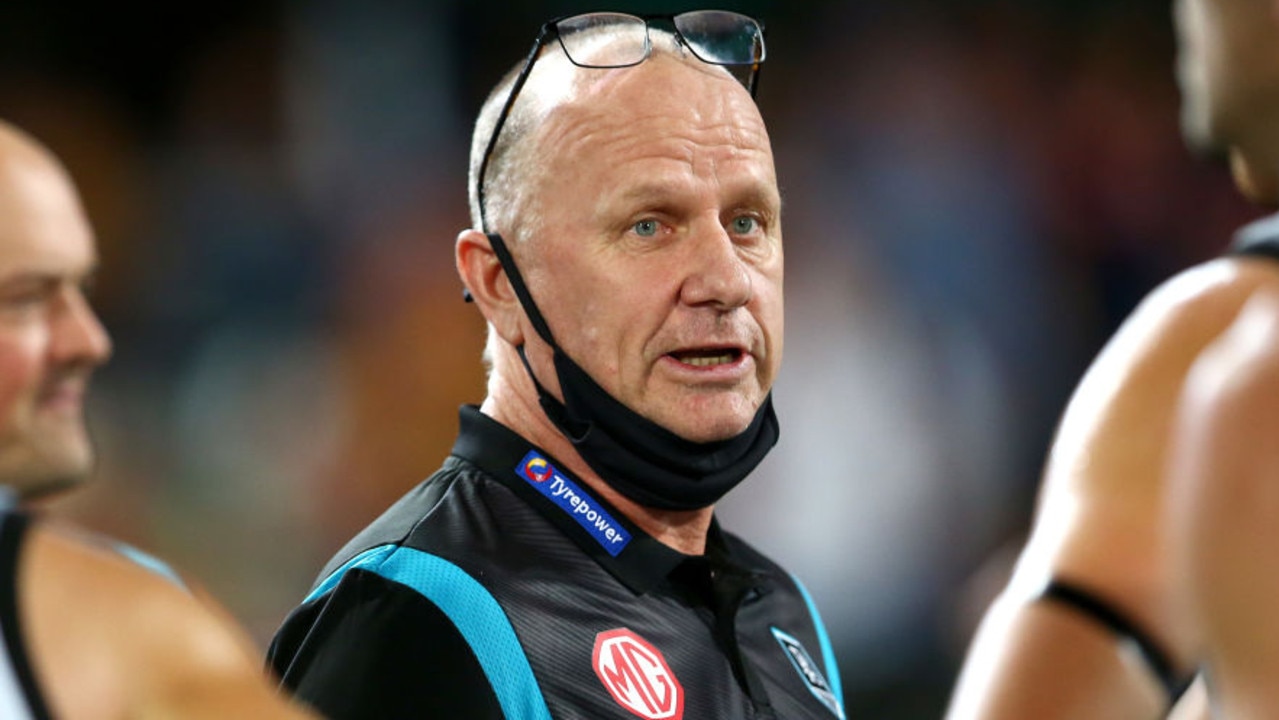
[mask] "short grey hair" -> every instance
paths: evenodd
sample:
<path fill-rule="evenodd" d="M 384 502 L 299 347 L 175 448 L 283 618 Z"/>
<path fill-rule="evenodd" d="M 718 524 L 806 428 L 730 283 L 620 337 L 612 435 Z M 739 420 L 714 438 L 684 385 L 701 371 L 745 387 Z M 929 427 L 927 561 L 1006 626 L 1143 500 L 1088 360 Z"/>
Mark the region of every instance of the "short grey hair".
<path fill-rule="evenodd" d="M 521 203 L 520 190 L 532 160 L 531 143 L 524 142 L 533 125 L 530 103 L 517 102 L 511 109 L 491 154 L 486 173 L 487 177 L 485 207 L 481 210 L 479 192 L 481 167 L 488 144 L 496 126 L 498 119 L 522 67 L 522 63 L 510 70 L 490 93 L 482 107 L 474 127 L 470 153 L 468 193 L 472 227 L 487 232 L 510 229 L 514 207 Z M 488 227 L 484 226 L 483 219 L 487 216 L 490 222 Z"/>

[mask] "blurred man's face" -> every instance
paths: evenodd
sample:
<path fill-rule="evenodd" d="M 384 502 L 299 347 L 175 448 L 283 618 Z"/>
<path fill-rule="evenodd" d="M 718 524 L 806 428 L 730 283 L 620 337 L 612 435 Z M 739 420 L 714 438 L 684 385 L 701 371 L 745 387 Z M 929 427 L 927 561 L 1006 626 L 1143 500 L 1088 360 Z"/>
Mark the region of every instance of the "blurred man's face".
<path fill-rule="evenodd" d="M 1179 40 L 1178 77 L 1182 92 L 1182 119 L 1183 131 L 1191 145 L 1199 149 L 1220 152 L 1247 141 L 1257 132 L 1273 134 L 1272 126 L 1276 119 L 1275 103 L 1279 100 L 1279 65 L 1275 49 L 1279 42 L 1279 23 L 1272 0 L 1175 0 L 1174 15 Z"/>
<path fill-rule="evenodd" d="M 110 341 L 83 294 L 83 286 L 96 264 L 93 238 L 75 193 L 66 175 L 43 159 L 26 152 L 12 156 L 0 142 L 0 482 L 26 495 L 45 492 L 81 479 L 92 467 L 93 453 L 83 422 L 83 398 L 91 371 L 110 355 Z"/>
<path fill-rule="evenodd" d="M 541 156 L 547 159 L 532 203 L 541 219 L 528 243 L 518 253 L 532 292 L 562 348 L 609 393 L 639 414 L 690 440 L 702 442 L 730 437 L 745 431 L 772 386 L 781 360 L 783 320 L 780 201 L 767 133 L 749 92 L 725 73 L 659 55 L 633 68 L 594 71 L 578 89 L 578 98 L 553 112 L 539 132 Z M 555 379 L 546 345 L 531 338 L 528 357 L 540 379 Z"/>

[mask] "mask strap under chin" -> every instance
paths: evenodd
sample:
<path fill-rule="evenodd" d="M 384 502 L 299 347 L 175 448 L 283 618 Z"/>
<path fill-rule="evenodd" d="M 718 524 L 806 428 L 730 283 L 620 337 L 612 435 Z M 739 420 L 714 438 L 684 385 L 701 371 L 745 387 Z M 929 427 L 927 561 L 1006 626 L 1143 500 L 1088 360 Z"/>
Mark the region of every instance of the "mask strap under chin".
<path fill-rule="evenodd" d="M 533 383 L 539 398 L 539 403 L 550 420 L 574 443 L 580 442 L 591 431 L 592 423 L 574 422 L 568 415 L 567 408 L 545 389 L 536 377 L 526 356 L 525 347 L 522 343 L 516 349 L 530 379 Z"/>
<path fill-rule="evenodd" d="M 538 335 L 553 349 L 559 351 L 558 345 L 554 340 L 549 328 L 533 300 L 512 257 L 499 233 L 489 233 L 487 237 L 505 272 L 520 303 Z M 523 359 L 523 351 L 521 346 L 520 352 Z M 529 365 L 525 359 L 526 368 Z"/>
<path fill-rule="evenodd" d="M 550 397 L 549 393 L 538 380 L 533 371 L 526 355 L 525 346 L 522 344 L 516 347 L 517 352 L 528 374 L 534 385 L 539 397 Z"/>

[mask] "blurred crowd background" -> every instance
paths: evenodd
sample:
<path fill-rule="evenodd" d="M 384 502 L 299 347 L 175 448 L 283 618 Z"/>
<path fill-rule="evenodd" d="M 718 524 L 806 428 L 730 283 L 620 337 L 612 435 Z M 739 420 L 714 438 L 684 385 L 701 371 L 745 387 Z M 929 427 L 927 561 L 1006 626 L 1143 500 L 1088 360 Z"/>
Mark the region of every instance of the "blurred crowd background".
<path fill-rule="evenodd" d="M 943 706 L 978 615 L 1002 580 L 1029 521 L 1041 465 L 1057 417 L 1086 364 L 1143 294 L 1173 272 L 1222 250 L 1235 226 L 1257 215 L 1231 189 L 1224 168 L 1192 159 L 1179 138 L 1170 9 L 1164 0 L 724 1 L 711 4 L 754 14 L 768 26 L 768 50 L 758 100 L 771 131 L 784 195 L 788 306 L 786 362 L 775 393 L 783 440 L 759 472 L 721 507 L 722 521 L 797 571 L 818 598 L 840 657 L 851 718 L 936 718 Z M 482 399 L 482 321 L 462 299 L 452 263 L 452 240 L 466 225 L 465 174 L 470 122 L 493 82 L 526 52 L 543 20 L 606 6 L 579 2 L 424 0 L 225 1 L 205 6 L 6 0 L 0 14 L 0 115 L 32 131 L 61 154 L 81 187 L 102 248 L 96 302 L 116 341 L 116 355 L 93 390 L 90 412 L 103 463 L 92 486 L 50 508 L 152 550 L 203 581 L 265 643 L 332 552 L 387 505 L 435 469 L 452 444 L 458 404 Z M 697 7 L 687 3 L 616 2 L 610 8 L 655 13 Z"/>

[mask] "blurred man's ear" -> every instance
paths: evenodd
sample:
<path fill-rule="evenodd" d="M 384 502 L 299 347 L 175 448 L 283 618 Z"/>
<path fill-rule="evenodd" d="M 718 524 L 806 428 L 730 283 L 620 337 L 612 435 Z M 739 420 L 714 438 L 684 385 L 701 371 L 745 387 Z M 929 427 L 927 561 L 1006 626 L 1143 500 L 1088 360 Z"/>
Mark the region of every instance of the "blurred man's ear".
<path fill-rule="evenodd" d="M 1247 158 L 1237 148 L 1231 148 L 1230 153 L 1230 166 L 1234 181 L 1238 189 L 1249 201 L 1269 209 L 1279 209 L 1279 168 L 1263 167 Z"/>
<path fill-rule="evenodd" d="M 486 319 L 503 339 L 515 346 L 523 344 L 523 333 L 520 321 L 523 315 L 518 299 L 487 236 L 478 230 L 466 229 L 458 235 L 455 246 L 455 261 L 459 275 L 471 297 Z"/>

